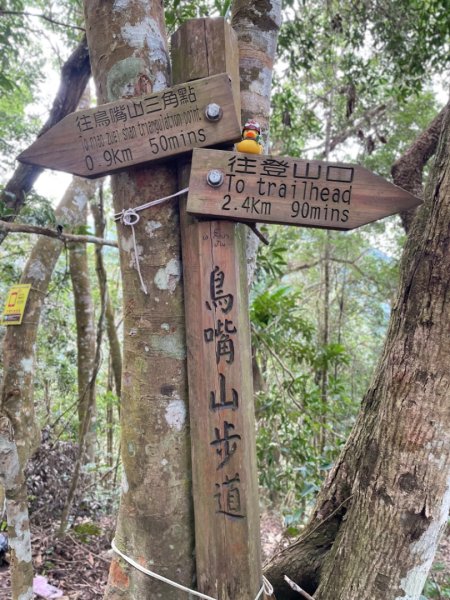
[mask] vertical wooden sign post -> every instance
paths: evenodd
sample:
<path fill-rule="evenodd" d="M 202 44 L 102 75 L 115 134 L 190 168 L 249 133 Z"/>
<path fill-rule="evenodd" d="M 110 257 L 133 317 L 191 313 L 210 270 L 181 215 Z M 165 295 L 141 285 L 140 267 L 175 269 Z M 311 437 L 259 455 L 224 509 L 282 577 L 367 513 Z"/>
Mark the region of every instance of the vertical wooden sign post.
<path fill-rule="evenodd" d="M 254 600 L 261 587 L 262 576 L 261 567 L 255 431 L 244 231 L 242 226 L 223 221 L 200 222 L 187 215 L 184 201 L 180 204 L 184 277 L 192 455 L 197 577 L 198 590 L 219 600 Z M 175 84 L 226 72 L 231 76 L 233 88 L 239 86 L 238 49 L 236 36 L 224 19 L 198 19 L 184 24 L 172 37 L 172 55 Z M 190 163 L 186 162 L 180 173 L 182 188 L 189 182 Z"/>

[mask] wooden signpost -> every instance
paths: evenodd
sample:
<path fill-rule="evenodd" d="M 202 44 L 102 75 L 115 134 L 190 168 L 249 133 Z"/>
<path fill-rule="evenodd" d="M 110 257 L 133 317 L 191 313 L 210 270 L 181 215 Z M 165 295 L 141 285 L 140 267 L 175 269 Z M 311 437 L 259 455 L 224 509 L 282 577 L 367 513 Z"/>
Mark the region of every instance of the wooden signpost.
<path fill-rule="evenodd" d="M 231 221 L 264 222 L 347 230 L 418 205 L 420 200 L 357 165 L 245 154 L 219 150 L 194 149 L 192 165 L 188 156 L 179 160 L 180 187 L 189 186 L 189 197 L 179 201 L 184 276 L 195 525 L 197 590 L 219 600 L 254 600 L 262 587 L 259 527 L 259 513 L 251 357 L 244 227 Z M 190 149 L 235 141 L 240 134 L 239 73 L 236 35 L 224 19 L 195 19 L 184 24 L 172 37 L 173 74 L 178 86 L 133 100 L 126 99 L 69 115 L 22 154 L 19 160 L 88 177 L 96 177 L 141 163 L 187 153 Z M 219 218 L 223 220 L 198 220 L 191 215 Z"/>
<path fill-rule="evenodd" d="M 128 168 L 134 165 L 166 158 L 189 151 L 196 147 L 210 146 L 235 140 L 240 136 L 241 126 L 236 113 L 232 86 L 227 73 L 175 86 L 160 92 L 128 100 L 124 99 L 90 109 L 71 113 L 37 140 L 17 158 L 21 162 L 64 171 L 84 177 L 93 178 Z"/>
<path fill-rule="evenodd" d="M 229 152 L 197 149 L 193 154 L 187 210 L 190 214 L 248 222 L 262 222 L 342 230 L 349 230 L 393 214 L 413 208 L 422 203 L 418 198 L 358 165 Z"/>
<path fill-rule="evenodd" d="M 221 221 L 200 222 L 187 214 L 184 199 L 180 206 L 187 346 L 195 528 L 195 550 L 198 591 L 218 600 L 255 600 L 262 584 L 258 487 L 256 459 L 255 424 L 245 250 L 245 230 L 242 225 Z M 234 87 L 239 89 L 238 43 L 234 32 L 224 19 L 200 19 L 186 22 L 172 37 L 172 58 L 175 81 L 211 76 L 224 71 L 230 74 Z M 190 161 L 187 157 L 183 165 L 180 160 L 180 187 L 188 186 L 191 172 Z M 240 114 L 240 105 L 238 100 L 235 107 Z"/>

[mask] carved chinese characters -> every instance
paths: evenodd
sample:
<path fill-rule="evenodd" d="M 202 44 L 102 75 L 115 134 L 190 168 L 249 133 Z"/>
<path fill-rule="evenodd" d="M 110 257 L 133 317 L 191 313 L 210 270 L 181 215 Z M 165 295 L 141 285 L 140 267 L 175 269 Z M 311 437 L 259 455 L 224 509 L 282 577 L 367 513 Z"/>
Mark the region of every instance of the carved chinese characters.
<path fill-rule="evenodd" d="M 259 514 L 255 441 L 255 424 L 246 272 L 244 258 L 245 229 L 224 221 L 198 223 L 190 219 L 188 231 L 193 237 L 183 246 L 185 261 L 184 266 L 191 265 L 189 271 L 185 271 L 188 356 L 189 382 L 189 400 L 196 538 L 196 559 L 201 572 L 207 573 L 199 587 L 201 591 L 216 598 L 253 600 L 261 584 L 260 572 L 250 575 L 255 564 L 259 566 Z M 246 572 L 244 578 L 233 579 L 233 587 L 229 588 L 230 574 Z M 243 581 L 249 592 L 241 592 Z M 211 570 L 219 574 L 211 580 Z"/>
<path fill-rule="evenodd" d="M 215 500 L 215 512 L 229 517 L 241 519 L 245 517 L 241 503 L 240 476 L 239 472 L 235 472 L 232 459 L 235 454 L 239 452 L 242 436 L 235 424 L 236 413 L 239 409 L 239 391 L 227 385 L 227 374 L 228 366 L 232 366 L 235 360 L 234 337 L 238 332 L 233 320 L 227 317 L 232 314 L 234 304 L 234 296 L 227 291 L 224 271 L 216 264 L 210 274 L 209 296 L 205 303 L 205 308 L 213 314 L 214 326 L 204 329 L 204 342 L 207 346 L 207 353 L 212 344 L 218 369 L 219 391 L 212 390 L 209 395 L 209 410 L 223 412 L 223 420 L 218 427 L 213 428 L 213 435 L 210 445 L 216 461 L 217 480 L 212 494 Z"/>
<path fill-rule="evenodd" d="M 219 217 L 231 220 L 277 223 L 335 229 L 351 229 L 397 212 L 410 209 L 420 204 L 420 200 L 376 175 L 357 165 L 327 163 L 320 161 L 309 161 L 285 157 L 264 156 L 198 149 L 194 150 L 188 202 L 188 212 L 198 215 Z"/>
<path fill-rule="evenodd" d="M 127 99 L 70 114 L 40 138 L 18 157 L 22 162 L 65 171 L 87 177 L 96 177 L 135 165 L 187 152 L 195 147 L 209 146 L 226 141 L 232 141 L 239 137 L 240 125 L 237 120 L 231 84 L 227 73 L 183 84 L 157 93 L 150 93 L 139 98 Z"/>

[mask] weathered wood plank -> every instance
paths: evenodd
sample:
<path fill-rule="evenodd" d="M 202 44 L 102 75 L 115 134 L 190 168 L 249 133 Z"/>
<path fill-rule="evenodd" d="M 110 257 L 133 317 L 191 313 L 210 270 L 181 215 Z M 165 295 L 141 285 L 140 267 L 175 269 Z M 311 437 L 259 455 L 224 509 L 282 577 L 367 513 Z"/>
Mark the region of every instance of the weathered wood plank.
<path fill-rule="evenodd" d="M 222 221 L 199 222 L 186 214 L 185 201 L 181 204 L 182 247 L 184 276 L 193 475 L 193 488 L 196 536 L 196 557 L 198 590 L 221 600 L 254 600 L 261 586 L 262 575 L 261 570 L 255 432 L 245 253 L 245 233 L 241 226 Z M 198 19 L 185 24 L 173 35 L 172 44 L 174 72 L 177 82 L 189 77 L 204 77 L 226 70 L 232 77 L 234 87 L 239 85 L 236 37 L 224 19 Z M 189 181 L 190 163 L 186 163 L 179 175 L 183 187 Z"/>
<path fill-rule="evenodd" d="M 240 135 L 240 123 L 236 115 L 232 87 L 228 75 L 224 73 L 213 77 L 204 78 L 186 85 L 182 84 L 163 91 L 131 99 L 125 99 L 70 114 L 37 140 L 17 158 L 22 162 L 63 171 L 86 177 L 92 178 L 125 169 L 137 164 L 149 162 L 188 152 L 195 147 L 209 146 L 236 140 Z M 204 110 L 211 102 L 219 105 L 222 113 L 218 120 L 209 120 Z"/>
<path fill-rule="evenodd" d="M 250 222 L 263 222 L 343 230 L 348 230 L 419 205 L 421 200 L 377 175 L 358 165 L 248 154 L 203 149 L 194 151 L 187 209 L 191 214 Z M 208 183 L 208 175 L 213 170 L 217 179 L 222 178 L 223 182 L 215 188 Z"/>

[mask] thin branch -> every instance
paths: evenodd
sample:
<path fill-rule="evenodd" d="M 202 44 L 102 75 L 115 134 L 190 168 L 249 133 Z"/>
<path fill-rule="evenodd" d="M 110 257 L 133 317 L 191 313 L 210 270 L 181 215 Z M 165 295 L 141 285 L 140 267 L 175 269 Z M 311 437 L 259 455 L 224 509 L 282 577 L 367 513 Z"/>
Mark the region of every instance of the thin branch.
<path fill-rule="evenodd" d="M 94 368 L 89 383 L 85 392 L 89 391 L 90 395 L 89 404 L 86 408 L 81 427 L 79 445 L 77 458 L 66 502 L 62 513 L 57 535 L 62 538 L 65 535 L 69 518 L 80 476 L 82 467 L 87 435 L 95 405 L 95 396 L 91 393 L 101 366 L 102 354 L 101 347 L 106 309 L 106 297 L 104 288 L 100 288 L 100 293 L 101 309 L 97 327 L 96 349 L 94 361 Z"/>
<path fill-rule="evenodd" d="M 363 115 L 353 122 L 348 122 L 347 126 L 342 130 L 334 135 L 330 143 L 330 151 L 334 150 L 339 145 L 344 142 L 350 137 L 354 135 L 363 127 L 366 122 L 370 122 L 372 119 L 381 117 L 394 103 L 394 101 L 390 101 L 386 103 L 369 109 L 363 113 Z M 319 158 L 325 158 L 325 152 L 322 152 Z"/>
<path fill-rule="evenodd" d="M 361 257 L 359 257 L 354 261 L 347 259 L 342 259 L 333 257 L 329 257 L 331 261 L 339 264 L 343 264 L 351 266 L 354 269 L 364 278 L 372 282 L 380 292 L 381 291 L 380 284 L 373 277 L 369 275 L 358 266 L 356 262 Z"/>
<path fill-rule="evenodd" d="M 285 574 L 284 578 L 288 585 L 295 591 L 296 591 L 303 596 L 307 600 L 314 600 L 314 598 L 309 594 L 305 591 L 288 577 Z"/>
<path fill-rule="evenodd" d="M 108 564 L 110 564 L 110 559 L 106 559 L 100 555 L 87 548 L 88 547 L 84 544 L 79 543 L 72 535 L 68 534 L 67 533 L 67 538 L 71 540 L 73 544 L 75 544 L 78 548 L 82 549 L 86 554 L 86 551 L 91 555 L 100 560 Z"/>
<path fill-rule="evenodd" d="M 46 15 L 42 14 L 36 14 L 25 11 L 13 11 L 0 9 L 0 16 L 11 15 L 33 17 L 43 19 L 47 21 L 52 24 L 60 26 L 71 29 L 79 30 L 84 32 L 85 28 L 79 26 L 68 24 L 63 22 L 57 21 Z"/>
<path fill-rule="evenodd" d="M 91 73 L 90 63 L 86 37 L 84 36 L 62 67 L 60 85 L 48 118 L 38 135 L 41 135 L 53 126 L 69 113 L 75 110 L 87 84 Z M 13 213 L 4 220 L 13 221 L 25 203 L 27 195 L 38 177 L 44 168 L 33 165 L 27 165 L 20 163 L 16 168 L 11 178 L 0 193 L 0 200 L 4 205 L 5 209 L 10 209 Z M 0 245 L 9 232 L 3 229 L 0 233 Z"/>
<path fill-rule="evenodd" d="M 276 360 L 287 374 L 291 377 L 292 381 L 294 382 L 296 378 L 295 377 L 292 372 L 283 362 L 280 358 L 273 350 L 264 338 L 254 329 L 253 328 L 254 333 L 257 338 L 266 348 L 273 358 L 277 359 Z"/>
<path fill-rule="evenodd" d="M 115 471 L 116 467 L 115 463 L 113 466 L 103 473 L 101 477 L 82 487 L 80 489 L 83 493 L 95 487 L 97 487 Z"/>
<path fill-rule="evenodd" d="M 423 173 L 425 166 L 431 157 L 436 151 L 445 115 L 450 108 L 450 101 L 432 121 L 400 158 L 392 165 L 391 172 L 394 184 L 423 199 Z M 408 234 L 416 209 L 412 209 L 400 213 L 401 221 L 406 233 Z"/>
<path fill-rule="evenodd" d="M 336 514 L 337 514 L 342 507 L 350 500 L 354 497 L 352 493 L 351 495 L 344 499 L 327 517 L 317 524 L 314 528 L 298 538 L 290 547 L 296 546 L 302 543 L 312 535 L 316 531 L 320 528 Z"/>
<path fill-rule="evenodd" d="M 252 231 L 259 239 L 264 245 L 269 246 L 270 244 L 269 240 L 265 237 L 263 233 L 258 229 L 256 223 L 249 223 L 251 224 L 247 224 Z"/>
<path fill-rule="evenodd" d="M 0 231 L 4 231 L 10 233 L 19 233 L 36 234 L 58 239 L 62 242 L 92 243 L 102 246 L 109 246 L 118 248 L 118 244 L 116 241 L 99 238 L 91 235 L 79 235 L 64 233 L 58 231 L 50 228 L 36 226 L 27 224 L 8 222 L 0 220 Z"/>
<path fill-rule="evenodd" d="M 54 430 L 58 424 L 63 418 L 66 414 L 72 411 L 77 406 L 78 402 L 78 397 L 69 407 L 60 414 L 52 424 L 49 424 L 49 429 Z M 56 437 L 58 438 L 61 436 L 59 435 Z"/>
<path fill-rule="evenodd" d="M 304 407 L 299 404 L 294 397 L 292 393 L 291 389 L 296 380 L 295 376 L 292 372 L 284 363 L 281 359 L 274 351 L 263 337 L 252 327 L 252 329 L 257 339 L 261 342 L 272 357 L 277 361 L 284 371 L 288 374 L 291 379 L 291 381 L 288 386 L 287 391 L 291 399 L 294 404 L 300 411 L 304 411 Z"/>
<path fill-rule="evenodd" d="M 288 266 L 287 273 L 290 274 L 294 273 L 298 271 L 307 269 L 312 268 L 320 264 L 323 260 L 323 258 L 321 258 L 317 260 L 310 263 L 306 263 L 298 265 L 292 265 Z"/>

